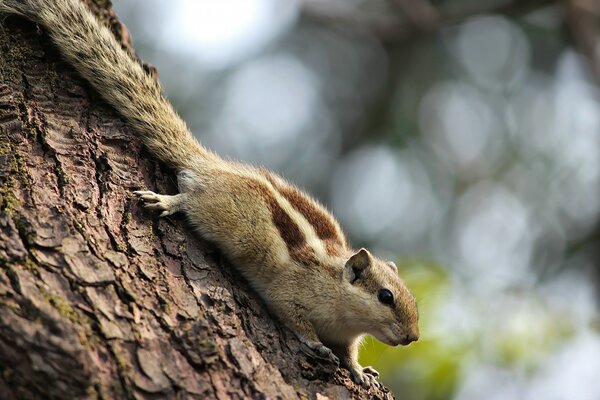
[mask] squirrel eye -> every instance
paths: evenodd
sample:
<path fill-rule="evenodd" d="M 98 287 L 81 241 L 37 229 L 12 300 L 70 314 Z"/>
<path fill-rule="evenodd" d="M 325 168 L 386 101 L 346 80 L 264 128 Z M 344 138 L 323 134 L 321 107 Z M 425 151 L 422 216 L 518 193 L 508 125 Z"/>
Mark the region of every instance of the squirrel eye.
<path fill-rule="evenodd" d="M 394 299 L 393 295 L 390 290 L 386 289 L 380 289 L 378 293 L 378 298 L 381 303 L 388 305 L 392 305 L 394 301 Z"/>

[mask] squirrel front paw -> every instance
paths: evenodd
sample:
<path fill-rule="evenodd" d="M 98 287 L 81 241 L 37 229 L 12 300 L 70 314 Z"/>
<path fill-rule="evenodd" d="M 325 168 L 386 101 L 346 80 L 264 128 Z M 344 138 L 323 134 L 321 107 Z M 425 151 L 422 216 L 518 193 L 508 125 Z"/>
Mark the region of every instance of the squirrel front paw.
<path fill-rule="evenodd" d="M 326 347 L 322 342 L 316 341 L 301 339 L 303 345 L 303 350 L 310 356 L 323 360 L 330 361 L 335 364 L 339 366 L 339 358 L 334 354 L 330 348 Z"/>
<path fill-rule="evenodd" d="M 182 202 L 182 194 L 172 195 L 162 195 L 149 191 L 134 191 L 134 194 L 143 201 L 143 208 L 161 211 L 160 217 L 163 217 L 171 215 L 181 210 Z"/>
<path fill-rule="evenodd" d="M 377 371 L 371 367 L 366 367 L 362 369 L 359 366 L 358 368 L 354 368 L 350 370 L 352 374 L 354 381 L 359 385 L 363 386 L 364 388 L 368 388 L 372 386 L 380 387 L 380 384 L 377 379 L 379 375 L 378 371 Z"/>

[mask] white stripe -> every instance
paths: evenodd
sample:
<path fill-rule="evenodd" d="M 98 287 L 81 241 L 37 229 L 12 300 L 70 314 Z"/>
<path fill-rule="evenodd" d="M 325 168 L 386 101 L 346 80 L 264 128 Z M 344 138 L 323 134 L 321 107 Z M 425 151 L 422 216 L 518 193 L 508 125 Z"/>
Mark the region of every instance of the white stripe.
<path fill-rule="evenodd" d="M 323 242 L 318 236 L 314 228 L 302 214 L 294 208 L 294 206 L 282 195 L 273 186 L 264 176 L 258 174 L 254 171 L 249 171 L 253 179 L 258 179 L 270 189 L 271 193 L 279 205 L 289 216 L 303 234 L 307 243 L 314 251 L 317 258 L 322 259 L 328 256 L 326 250 L 325 244 Z M 282 186 L 287 186 L 287 184 L 276 176 L 271 176 Z"/>

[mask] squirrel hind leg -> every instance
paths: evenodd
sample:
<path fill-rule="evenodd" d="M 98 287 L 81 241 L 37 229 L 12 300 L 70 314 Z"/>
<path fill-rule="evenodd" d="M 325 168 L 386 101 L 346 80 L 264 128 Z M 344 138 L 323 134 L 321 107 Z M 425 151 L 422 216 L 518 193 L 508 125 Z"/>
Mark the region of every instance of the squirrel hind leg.
<path fill-rule="evenodd" d="M 179 171 L 177 175 L 177 179 L 178 187 L 180 193 L 187 193 L 193 191 L 200 183 L 200 179 L 196 173 L 192 171 L 187 169 L 182 169 L 184 170 Z"/>
<path fill-rule="evenodd" d="M 187 194 L 183 193 L 175 195 L 162 195 L 149 191 L 135 191 L 134 193 L 143 203 L 144 208 L 148 209 L 161 211 L 160 217 L 168 216 L 178 212 L 184 211 L 187 200 Z"/>

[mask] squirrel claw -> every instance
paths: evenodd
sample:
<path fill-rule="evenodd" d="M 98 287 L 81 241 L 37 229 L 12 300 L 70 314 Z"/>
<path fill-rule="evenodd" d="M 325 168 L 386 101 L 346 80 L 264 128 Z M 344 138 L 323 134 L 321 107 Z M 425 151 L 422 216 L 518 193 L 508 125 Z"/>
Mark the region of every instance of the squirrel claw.
<path fill-rule="evenodd" d="M 159 217 L 165 217 L 174 214 L 180 210 L 180 203 L 178 200 L 180 195 L 168 196 L 170 195 L 163 195 L 157 194 L 151 191 L 145 191 L 142 190 L 138 191 L 133 192 L 143 203 L 144 208 L 153 210 L 162 211 Z"/>
<path fill-rule="evenodd" d="M 377 379 L 379 375 L 378 372 L 370 367 L 367 367 L 362 370 L 358 369 L 358 368 L 351 370 L 352 375 L 355 382 L 356 383 L 367 389 L 373 386 L 380 388 L 381 386 Z M 375 372 L 376 374 L 371 373 L 371 371 Z"/>
<path fill-rule="evenodd" d="M 368 366 L 363 368 L 363 373 L 365 373 L 374 376 L 375 378 L 379 378 L 380 375 L 378 371 L 376 370 L 371 366 Z"/>

